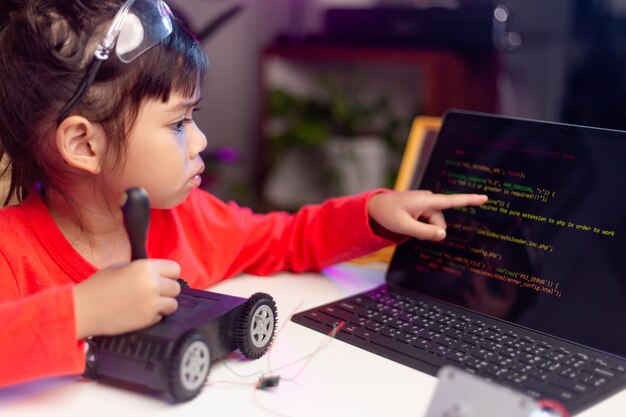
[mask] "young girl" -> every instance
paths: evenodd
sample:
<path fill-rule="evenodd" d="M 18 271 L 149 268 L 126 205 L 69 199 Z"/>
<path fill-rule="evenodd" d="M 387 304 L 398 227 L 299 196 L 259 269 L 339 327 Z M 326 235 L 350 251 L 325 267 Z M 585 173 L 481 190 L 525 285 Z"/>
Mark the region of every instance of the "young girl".
<path fill-rule="evenodd" d="M 9 161 L 10 195 L 20 203 L 0 209 L 0 323 L 0 386 L 52 375 L 81 373 L 84 368 L 84 338 L 93 335 L 115 335 L 151 325 L 177 308 L 178 276 L 184 277 L 192 287 L 205 288 L 222 279 L 244 272 L 263 276 L 282 270 L 297 271 L 314 270 L 359 256 L 399 241 L 403 235 L 439 240 L 445 238 L 445 223 L 441 209 L 485 203 L 485 195 L 436 195 L 423 191 L 396 193 L 379 190 L 350 197 L 332 199 L 320 205 L 304 207 L 294 215 L 278 212 L 260 216 L 231 202 L 226 204 L 198 188 L 204 167 L 200 154 L 208 142 L 192 120 L 208 64 L 204 51 L 189 32 L 181 27 L 162 0 L 3 0 L 0 12 L 0 135 L 3 158 Z M 119 206 L 124 191 L 137 185 L 146 189 L 153 207 L 146 250 L 151 259 L 130 262 L 130 247 Z"/>

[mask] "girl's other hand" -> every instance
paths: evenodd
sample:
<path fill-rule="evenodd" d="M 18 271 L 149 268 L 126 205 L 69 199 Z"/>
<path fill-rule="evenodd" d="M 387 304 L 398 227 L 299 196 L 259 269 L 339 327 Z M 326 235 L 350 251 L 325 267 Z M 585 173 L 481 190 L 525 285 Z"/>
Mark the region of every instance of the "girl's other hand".
<path fill-rule="evenodd" d="M 101 270 L 74 287 L 74 300 L 77 335 L 77 339 L 98 335 L 115 335 L 144 328 L 156 323 L 164 316 L 172 313 L 179 307 L 175 298 L 180 292 L 180 284 L 176 281 L 180 274 L 180 266 L 174 261 L 158 259 L 142 259 L 126 264 L 116 264 Z"/>
<path fill-rule="evenodd" d="M 488 199 L 487 195 L 469 194 L 453 194 L 449 195 L 437 194 L 424 190 L 412 190 L 403 192 L 388 192 L 376 194 L 371 197 L 368 204 L 368 212 L 373 223 L 373 230 L 382 236 L 394 234 L 411 236 L 423 240 L 443 240 L 446 235 L 446 224 L 442 210 L 458 207 L 469 206 L 476 206 L 484 204 Z M 378 232 L 381 227 L 386 230 Z"/>

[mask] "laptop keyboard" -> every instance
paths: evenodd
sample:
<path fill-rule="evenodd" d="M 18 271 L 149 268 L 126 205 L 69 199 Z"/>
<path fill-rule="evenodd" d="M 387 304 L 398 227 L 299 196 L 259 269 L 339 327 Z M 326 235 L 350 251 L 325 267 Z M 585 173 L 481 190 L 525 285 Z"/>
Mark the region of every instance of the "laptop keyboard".
<path fill-rule="evenodd" d="M 601 398 L 600 391 L 616 391 L 615 385 L 622 386 L 626 374 L 625 361 L 572 344 L 528 332 L 523 329 L 477 315 L 471 316 L 459 309 L 454 311 L 438 303 L 413 299 L 382 286 L 372 291 L 347 298 L 294 315 L 291 320 L 327 334 L 335 327 L 342 324 L 336 338 L 433 375 L 443 365 L 452 365 L 523 392 L 534 398 L 550 398 L 560 401 L 573 412 L 586 396 Z"/>

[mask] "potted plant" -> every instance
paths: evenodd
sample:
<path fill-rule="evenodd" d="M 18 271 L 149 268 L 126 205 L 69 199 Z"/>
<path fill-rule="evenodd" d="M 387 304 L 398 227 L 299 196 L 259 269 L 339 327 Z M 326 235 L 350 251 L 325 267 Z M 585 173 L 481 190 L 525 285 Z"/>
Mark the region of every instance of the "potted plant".
<path fill-rule="evenodd" d="M 388 164 L 390 152 L 398 151 L 400 146 L 394 137 L 400 122 L 391 114 L 387 97 L 366 98 L 364 93 L 367 92 L 358 76 L 340 77 L 325 74 L 318 79 L 316 95 L 306 96 L 298 95 L 284 89 L 276 88 L 270 91 L 268 106 L 270 119 L 269 138 L 271 146 L 273 171 L 266 191 L 270 198 L 296 201 L 285 205 L 294 206 L 316 201 L 334 195 L 352 194 L 374 188 L 388 185 Z M 299 191 L 308 194 L 300 200 L 295 194 Z M 296 184 L 293 189 L 286 185 L 289 181 Z"/>

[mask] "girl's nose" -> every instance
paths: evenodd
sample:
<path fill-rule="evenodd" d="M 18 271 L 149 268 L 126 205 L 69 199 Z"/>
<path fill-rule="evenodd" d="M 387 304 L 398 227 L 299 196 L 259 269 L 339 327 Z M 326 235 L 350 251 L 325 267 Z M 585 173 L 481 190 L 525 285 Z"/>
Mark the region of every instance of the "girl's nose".
<path fill-rule="evenodd" d="M 206 137 L 202 131 L 198 127 L 194 122 L 191 127 L 191 131 L 189 132 L 190 136 L 189 151 L 190 149 L 190 157 L 194 158 L 199 154 L 206 148 L 208 143 Z"/>

